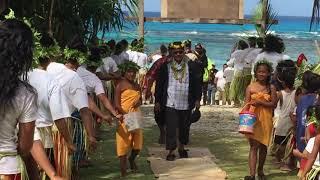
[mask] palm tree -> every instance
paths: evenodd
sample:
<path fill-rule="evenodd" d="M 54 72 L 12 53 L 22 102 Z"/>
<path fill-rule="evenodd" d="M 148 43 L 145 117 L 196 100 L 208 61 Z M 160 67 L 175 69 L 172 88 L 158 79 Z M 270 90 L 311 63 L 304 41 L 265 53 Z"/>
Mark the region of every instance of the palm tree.
<path fill-rule="evenodd" d="M 136 12 L 138 0 L 21 0 L 17 1 L 9 1 L 9 7 L 13 9 L 18 18 L 27 18 L 35 28 L 40 32 L 47 32 L 55 37 L 60 45 L 64 46 L 75 34 L 79 35 L 83 40 L 88 41 L 97 37 L 98 33 L 102 32 L 102 37 L 109 31 L 122 29 L 124 25 L 126 12 L 123 10 L 126 9 L 131 15 Z"/>

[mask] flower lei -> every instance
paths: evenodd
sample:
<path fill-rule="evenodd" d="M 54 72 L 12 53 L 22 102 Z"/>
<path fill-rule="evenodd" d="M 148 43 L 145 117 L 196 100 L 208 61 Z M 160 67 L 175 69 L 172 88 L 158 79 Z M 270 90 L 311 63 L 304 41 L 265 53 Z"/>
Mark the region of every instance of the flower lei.
<path fill-rule="evenodd" d="M 186 64 L 187 64 L 185 60 L 183 59 L 181 63 L 181 68 L 179 68 L 179 64 L 175 61 L 173 60 L 171 63 L 171 69 L 173 73 L 174 79 L 178 80 L 181 84 L 182 83 L 182 79 L 186 76 Z"/>

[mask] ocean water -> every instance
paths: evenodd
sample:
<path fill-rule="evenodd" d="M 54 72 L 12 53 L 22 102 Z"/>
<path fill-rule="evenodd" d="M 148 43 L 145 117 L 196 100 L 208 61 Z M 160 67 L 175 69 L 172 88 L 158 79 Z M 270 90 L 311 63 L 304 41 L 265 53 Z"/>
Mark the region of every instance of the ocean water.
<path fill-rule="evenodd" d="M 221 68 L 230 55 L 230 52 L 235 43 L 240 39 L 257 34 L 253 25 L 230 25 L 208 24 L 197 24 L 175 23 L 146 22 L 145 27 L 145 32 L 146 52 L 151 53 L 158 49 L 161 44 L 168 44 L 171 42 L 181 40 L 191 39 L 193 44 L 198 43 L 202 43 L 206 48 L 208 57 L 214 60 L 218 68 Z M 319 58 L 316 51 L 315 40 L 318 40 L 320 45 L 320 29 L 316 29 L 312 31 L 309 31 L 309 26 L 310 18 L 306 17 L 278 17 L 279 23 L 278 25 L 272 25 L 271 32 L 278 35 L 283 38 L 286 46 L 285 54 L 289 55 L 295 61 L 300 53 L 304 53 L 311 62 L 317 62 Z M 107 34 L 106 39 L 113 39 L 117 40 L 126 39 L 130 42 L 132 39 L 137 38 L 137 26 L 131 23 L 126 23 L 124 29 L 120 32 L 111 32 Z M 160 13 L 146 13 L 146 16 L 160 17 Z"/>

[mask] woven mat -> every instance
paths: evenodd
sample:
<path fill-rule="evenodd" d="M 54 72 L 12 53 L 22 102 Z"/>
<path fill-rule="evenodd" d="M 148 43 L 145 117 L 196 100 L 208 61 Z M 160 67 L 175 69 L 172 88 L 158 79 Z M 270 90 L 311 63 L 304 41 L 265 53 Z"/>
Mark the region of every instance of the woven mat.
<path fill-rule="evenodd" d="M 187 180 L 206 180 L 210 179 L 219 180 L 223 180 L 227 178 L 226 172 L 222 171 L 212 160 L 214 157 L 207 148 L 189 148 L 188 155 L 189 153 L 189 158 L 183 159 L 178 159 L 178 153 L 176 153 L 177 159 L 174 161 L 166 161 L 167 151 L 162 147 L 148 147 L 149 156 L 148 161 L 150 162 L 151 168 L 156 177 L 160 180 L 178 180 L 182 179 Z"/>

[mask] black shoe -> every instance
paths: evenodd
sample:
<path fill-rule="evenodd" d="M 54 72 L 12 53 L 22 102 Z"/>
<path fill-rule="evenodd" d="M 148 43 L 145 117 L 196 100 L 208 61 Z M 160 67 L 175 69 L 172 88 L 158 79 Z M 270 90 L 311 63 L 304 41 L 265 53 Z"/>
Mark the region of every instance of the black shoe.
<path fill-rule="evenodd" d="M 188 158 L 188 152 L 185 150 L 178 150 L 180 158 Z"/>
<path fill-rule="evenodd" d="M 255 176 L 246 176 L 245 175 L 244 180 L 255 180 Z"/>
<path fill-rule="evenodd" d="M 166 160 L 169 161 L 175 161 L 176 156 L 173 154 L 169 154 L 168 156 L 167 154 Z"/>

